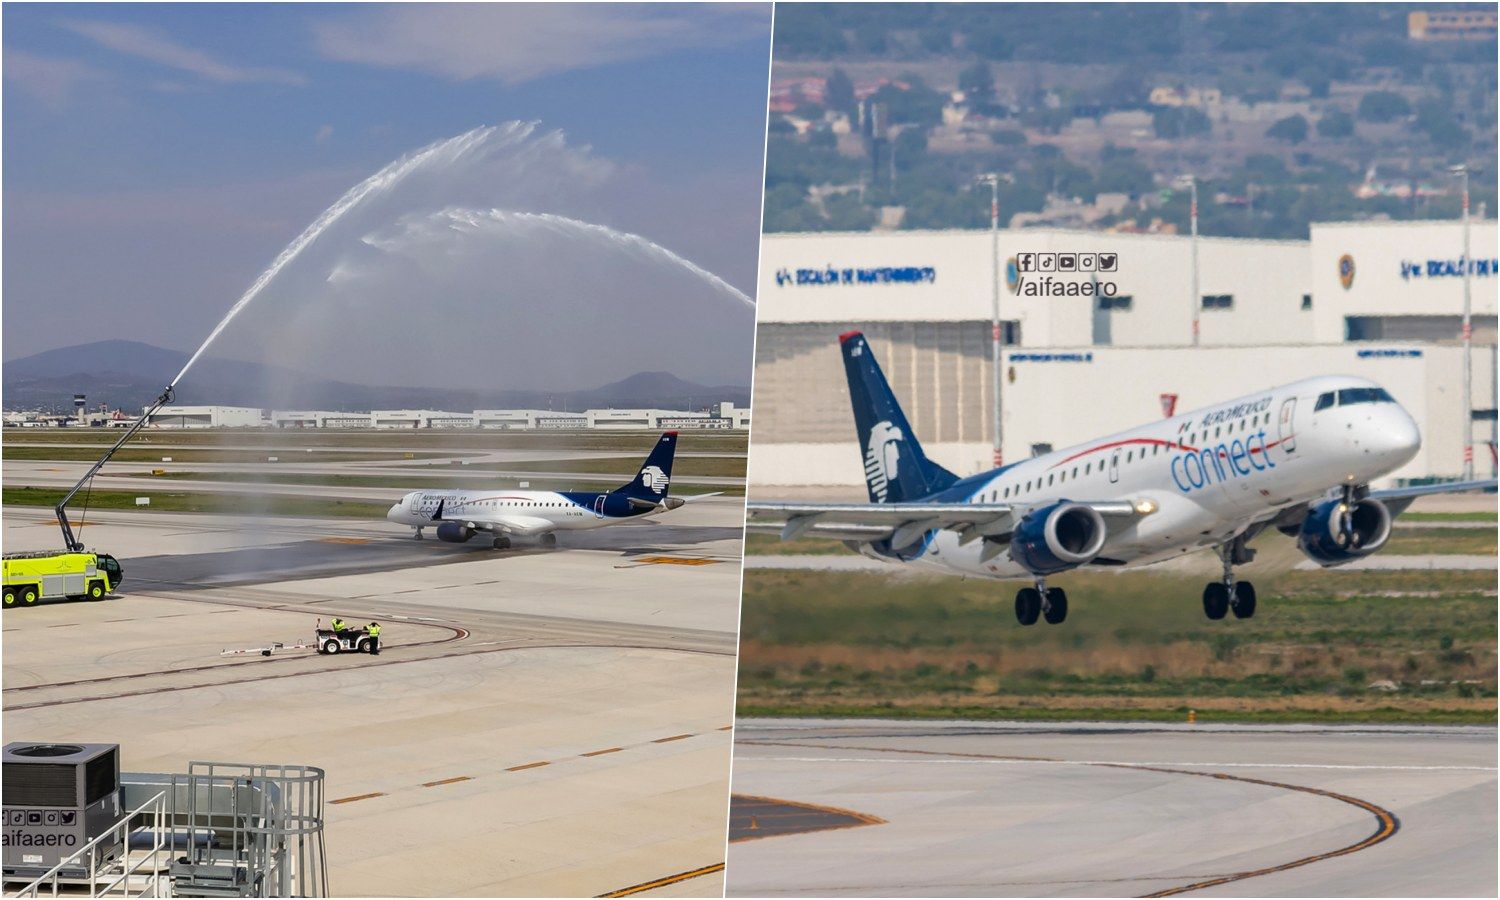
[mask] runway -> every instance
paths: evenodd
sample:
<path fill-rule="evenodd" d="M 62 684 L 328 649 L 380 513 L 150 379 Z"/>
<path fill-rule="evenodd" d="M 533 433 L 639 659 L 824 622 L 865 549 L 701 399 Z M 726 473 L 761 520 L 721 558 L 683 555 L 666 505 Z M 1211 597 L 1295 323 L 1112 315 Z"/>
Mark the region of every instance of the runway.
<path fill-rule="evenodd" d="M 644 522 L 559 537 L 559 548 L 503 551 L 411 539 L 409 529 L 355 519 L 265 518 L 125 511 L 89 512 L 82 539 L 119 557 L 126 575 L 120 595 L 99 603 L 45 603 L 4 613 L 4 721 L 7 739 L 119 741 L 125 771 L 184 771 L 190 759 L 311 764 L 328 770 L 327 843 L 331 886 L 336 895 L 596 895 L 648 884 L 657 895 L 718 896 L 721 886 L 738 603 L 741 502 L 730 498 L 704 501 Z M 379 656 L 220 656 L 220 651 L 309 638 L 315 622 L 337 614 L 353 622 L 381 621 L 385 648 Z M 53 518 L 40 509 L 6 508 L 3 533 L 7 549 L 53 546 L 59 540 Z"/>
<path fill-rule="evenodd" d="M 1493 727 L 1269 726 L 926 722 L 866 720 L 746 720 L 737 724 L 733 793 L 756 798 L 736 812 L 727 872 L 730 896 L 1163 896 L 1180 894 L 1242 896 L 1493 896 L 1496 892 L 1496 731 Z M 771 799 L 830 809 L 821 830 L 763 836 L 747 831 L 749 808 Z M 839 812 L 867 820 L 839 822 Z"/>

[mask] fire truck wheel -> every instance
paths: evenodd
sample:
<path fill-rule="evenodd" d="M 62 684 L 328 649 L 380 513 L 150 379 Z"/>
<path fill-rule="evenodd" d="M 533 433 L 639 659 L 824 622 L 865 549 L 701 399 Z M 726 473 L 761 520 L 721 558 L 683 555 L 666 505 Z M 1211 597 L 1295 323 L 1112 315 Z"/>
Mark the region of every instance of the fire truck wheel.
<path fill-rule="evenodd" d="M 88 591 L 88 598 L 92 601 L 98 601 L 104 599 L 106 595 L 106 591 L 103 582 L 96 581 L 90 584 Z"/>
<path fill-rule="evenodd" d="M 34 605 L 38 599 L 38 590 L 34 587 L 29 586 L 22 589 L 21 594 L 21 600 L 24 605 Z"/>
<path fill-rule="evenodd" d="M 14 605 L 16 601 L 15 591 L 9 588 L 5 588 L 3 592 L 3 606 L 8 608 Z"/>

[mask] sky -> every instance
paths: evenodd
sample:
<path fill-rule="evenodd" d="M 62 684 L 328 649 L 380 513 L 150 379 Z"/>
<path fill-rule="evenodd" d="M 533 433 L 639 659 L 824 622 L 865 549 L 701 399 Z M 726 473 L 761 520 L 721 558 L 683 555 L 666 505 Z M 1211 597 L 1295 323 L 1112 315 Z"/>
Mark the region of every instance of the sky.
<path fill-rule="evenodd" d="M 651 240 L 753 297 L 759 237 L 770 5 L 583 4 L 247 5 L 227 4 L 5 4 L 3 11 L 3 354 L 7 361 L 59 346 L 123 337 L 190 352 L 283 248 L 346 191 L 400 156 L 481 126 L 534 121 L 538 134 L 562 132 L 569 152 L 607 169 L 607 182 L 564 209 L 537 204 L 513 212 L 560 213 Z M 494 197 L 457 195 L 444 194 L 444 203 L 489 207 Z M 390 221 L 359 222 L 373 232 L 399 226 L 394 211 Z M 628 281 L 640 261 L 614 259 Z M 589 266 L 592 251 L 580 249 L 568 265 Z M 674 368 L 643 361 L 631 371 Z M 418 302 L 432 308 L 443 300 L 424 296 Z"/>

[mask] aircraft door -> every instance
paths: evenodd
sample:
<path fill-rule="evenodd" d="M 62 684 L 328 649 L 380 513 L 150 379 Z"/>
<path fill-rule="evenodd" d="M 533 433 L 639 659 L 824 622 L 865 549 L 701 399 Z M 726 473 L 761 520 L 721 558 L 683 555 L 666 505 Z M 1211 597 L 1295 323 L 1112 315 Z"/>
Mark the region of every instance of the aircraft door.
<path fill-rule="evenodd" d="M 1120 449 L 1116 448 L 1111 454 L 1108 471 L 1108 475 L 1110 483 L 1117 483 L 1119 478 L 1119 465 L 1121 453 Z"/>
<path fill-rule="evenodd" d="M 596 497 L 594 505 L 594 512 L 597 518 L 605 518 L 604 508 L 607 495 L 601 494 Z"/>
<path fill-rule="evenodd" d="M 1295 414 L 1296 398 L 1292 397 L 1284 401 L 1280 408 L 1278 419 L 1278 435 L 1279 445 L 1286 455 L 1295 452 Z"/>

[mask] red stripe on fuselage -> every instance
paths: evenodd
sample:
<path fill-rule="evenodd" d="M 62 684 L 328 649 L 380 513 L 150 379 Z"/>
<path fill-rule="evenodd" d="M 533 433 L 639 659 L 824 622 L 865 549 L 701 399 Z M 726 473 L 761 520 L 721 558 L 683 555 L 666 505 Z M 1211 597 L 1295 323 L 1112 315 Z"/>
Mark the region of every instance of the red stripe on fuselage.
<path fill-rule="evenodd" d="M 1202 452 L 1200 449 L 1176 442 L 1166 440 L 1145 438 L 1121 440 L 1100 445 L 1072 455 L 1052 465 L 1048 469 L 1054 469 L 1092 453 L 1120 446 L 1135 444 L 1158 445 L 1196 453 Z M 1265 444 L 1267 450 L 1278 445 L 1283 441 L 1279 440 Z M 1247 452 L 1254 453 L 1261 452 L 1259 448 L 1249 448 Z M 1227 452 L 1219 455 L 1227 457 Z"/>

